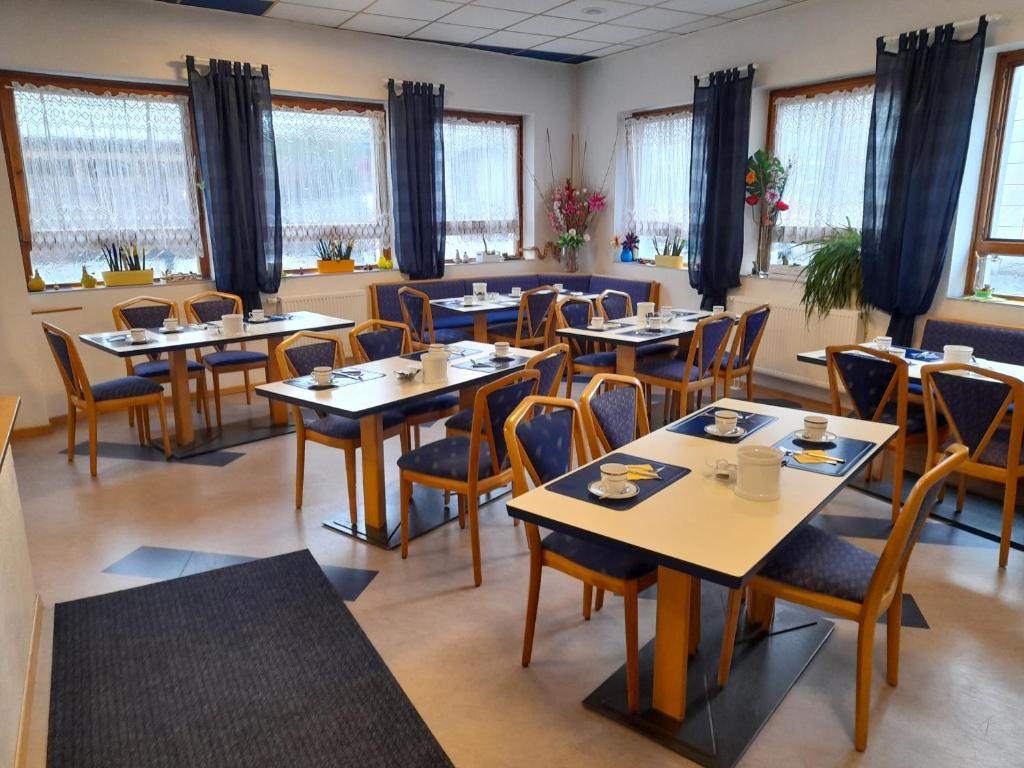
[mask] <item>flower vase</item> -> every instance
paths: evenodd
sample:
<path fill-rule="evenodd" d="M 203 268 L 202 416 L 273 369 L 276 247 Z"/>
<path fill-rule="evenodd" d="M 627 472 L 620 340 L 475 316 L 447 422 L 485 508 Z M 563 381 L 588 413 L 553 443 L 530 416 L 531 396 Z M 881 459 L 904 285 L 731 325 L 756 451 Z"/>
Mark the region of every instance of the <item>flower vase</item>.
<path fill-rule="evenodd" d="M 574 246 L 566 245 L 561 248 L 561 260 L 566 272 L 573 273 L 579 271 L 579 260 L 578 247 Z"/>
<path fill-rule="evenodd" d="M 768 276 L 771 254 L 771 247 L 773 239 L 774 225 L 768 224 L 761 224 L 758 229 L 758 239 L 756 257 L 754 267 L 754 271 L 757 276 L 761 278 L 767 278 Z"/>
<path fill-rule="evenodd" d="M 623 247 L 621 251 L 620 257 L 620 261 L 626 263 L 634 261 L 634 254 L 632 248 Z"/>

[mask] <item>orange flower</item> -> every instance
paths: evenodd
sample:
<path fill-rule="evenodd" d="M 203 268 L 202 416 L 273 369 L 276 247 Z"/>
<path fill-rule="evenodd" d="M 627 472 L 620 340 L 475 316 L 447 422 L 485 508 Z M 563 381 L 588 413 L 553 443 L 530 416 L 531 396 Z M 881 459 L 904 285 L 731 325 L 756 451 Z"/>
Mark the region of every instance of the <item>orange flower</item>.
<path fill-rule="evenodd" d="M 749 184 L 753 184 L 756 180 L 756 176 L 755 172 L 751 170 L 746 174 L 745 179 L 745 183 L 749 185 Z"/>

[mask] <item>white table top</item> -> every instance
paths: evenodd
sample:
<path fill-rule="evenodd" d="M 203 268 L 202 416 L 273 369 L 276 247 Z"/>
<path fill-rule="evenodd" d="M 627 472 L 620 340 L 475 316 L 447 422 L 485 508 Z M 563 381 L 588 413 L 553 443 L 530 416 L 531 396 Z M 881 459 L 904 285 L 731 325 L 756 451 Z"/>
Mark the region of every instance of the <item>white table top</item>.
<path fill-rule="evenodd" d="M 643 551 L 661 564 L 734 588 L 753 575 L 767 555 L 793 532 L 812 518 L 895 434 L 896 426 L 829 415 L 829 429 L 839 435 L 877 443 L 877 449 L 863 457 L 842 478 L 784 466 L 781 471 L 781 494 L 779 500 L 768 502 L 748 501 L 736 495 L 731 486 L 705 475 L 707 459 L 724 458 L 735 462 L 739 445 L 772 445 L 802 426 L 805 411 L 724 398 L 711 406 L 772 415 L 778 418 L 737 445 L 660 429 L 620 449 L 623 453 L 689 468 L 691 473 L 628 510 L 618 510 L 537 488 L 507 503 L 509 514 L 550 529 L 565 531 L 604 543 L 623 544 Z"/>
<path fill-rule="evenodd" d="M 998 372 L 1024 382 L 1024 366 L 1004 362 L 988 360 L 978 358 L 971 364 L 977 366 Z M 826 358 L 825 349 L 798 353 L 797 357 L 798 361 L 822 366 L 826 365 Z M 908 377 L 911 381 L 920 382 L 920 373 L 922 366 L 932 364 L 941 363 L 943 360 L 925 361 L 908 359 Z"/>
<path fill-rule="evenodd" d="M 520 297 L 513 297 L 507 294 L 499 294 L 496 300 L 490 301 L 478 301 L 471 305 L 464 305 L 461 297 L 433 299 L 429 302 L 433 307 L 469 315 L 480 313 L 511 309 L 518 309 L 520 305 Z M 578 292 L 562 291 L 560 297 L 570 296 L 592 300 L 600 294 Z"/>
<path fill-rule="evenodd" d="M 147 344 L 135 344 L 124 342 L 129 331 L 120 331 L 82 334 L 79 338 L 83 342 L 98 349 L 120 357 L 128 357 L 146 354 L 157 354 L 174 350 L 189 349 L 228 343 L 260 340 L 272 337 L 290 335 L 299 331 L 323 331 L 354 327 L 354 321 L 306 311 L 289 312 L 288 319 L 258 323 L 246 323 L 242 334 L 224 335 L 218 322 L 198 326 L 182 325 L 186 329 L 176 333 L 164 333 L 151 329 L 147 333 Z"/>
<path fill-rule="evenodd" d="M 643 327 L 639 317 L 635 316 L 607 322 L 624 324 L 623 327 L 607 330 L 594 330 L 587 328 L 573 328 L 569 327 L 556 329 L 555 335 L 625 346 L 639 346 L 672 340 L 692 334 L 699 320 L 712 314 L 699 310 L 684 310 L 683 316 L 675 316 L 670 322 L 662 324 L 662 332 L 658 334 L 630 335 L 629 332 Z"/>
<path fill-rule="evenodd" d="M 447 382 L 442 384 L 424 384 L 420 375 L 411 381 L 402 381 L 395 375 L 395 371 L 413 366 L 419 367 L 419 363 L 400 356 L 345 367 L 346 370 L 357 369 L 384 373 L 382 377 L 332 389 L 310 390 L 281 381 L 257 386 L 255 392 L 266 397 L 354 418 L 380 412 L 419 398 L 444 394 L 470 386 L 478 386 L 523 368 L 526 362 L 520 362 L 498 370 L 457 368 L 457 364 L 473 359 L 480 360 L 493 353 L 494 345 L 472 341 L 461 341 L 453 346 L 473 351 L 469 355 L 453 358 L 449 361 Z M 519 358 L 532 358 L 538 351 L 512 347 L 511 352 Z"/>

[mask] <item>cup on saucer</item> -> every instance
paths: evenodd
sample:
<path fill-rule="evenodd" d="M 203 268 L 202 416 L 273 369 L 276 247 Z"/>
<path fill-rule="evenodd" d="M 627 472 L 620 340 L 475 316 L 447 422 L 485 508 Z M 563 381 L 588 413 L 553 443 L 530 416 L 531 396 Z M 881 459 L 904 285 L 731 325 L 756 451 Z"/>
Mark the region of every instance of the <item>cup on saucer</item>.
<path fill-rule="evenodd" d="M 319 386 L 324 386 L 330 384 L 332 379 L 332 370 L 330 366 L 315 366 L 312 371 L 312 377 L 315 383 Z"/>
<path fill-rule="evenodd" d="M 172 317 L 168 317 L 163 320 L 162 326 L 164 331 L 171 332 L 177 331 L 179 327 L 179 323 L 177 318 Z"/>
<path fill-rule="evenodd" d="M 715 413 L 715 425 L 719 435 L 724 436 L 731 435 L 736 429 L 739 416 L 736 412 L 728 410 L 717 410 Z"/>
<path fill-rule="evenodd" d="M 250 320 L 256 322 L 263 322 L 265 319 L 265 311 L 262 309 L 254 309 L 250 311 Z"/>
<path fill-rule="evenodd" d="M 628 475 L 628 467 L 620 463 L 605 463 L 600 466 L 602 489 L 609 495 L 615 496 L 620 495 L 625 491 Z"/>
<path fill-rule="evenodd" d="M 600 330 L 604 328 L 605 318 L 600 316 L 596 316 L 591 319 L 591 326 L 593 329 Z"/>
<path fill-rule="evenodd" d="M 662 329 L 663 323 L 663 319 L 660 315 L 652 314 L 646 318 L 645 324 L 648 329 L 657 331 Z"/>
<path fill-rule="evenodd" d="M 712 314 L 719 314 L 725 312 L 725 306 L 721 305 L 714 305 L 712 309 Z"/>
<path fill-rule="evenodd" d="M 521 296 L 522 292 L 521 287 L 516 286 L 511 288 L 510 293 L 511 297 L 517 298 Z"/>
<path fill-rule="evenodd" d="M 132 328 L 130 331 L 131 339 L 133 342 L 138 343 L 145 342 L 147 338 L 147 331 L 143 328 Z"/>
<path fill-rule="evenodd" d="M 944 345 L 943 349 L 944 357 L 944 362 L 967 363 L 971 363 L 974 353 L 974 348 L 970 346 L 958 345 Z"/>
<path fill-rule="evenodd" d="M 510 344 L 507 342 L 496 342 L 494 345 L 494 356 L 497 358 L 506 358 L 510 357 Z"/>
<path fill-rule="evenodd" d="M 873 341 L 875 348 L 881 351 L 889 351 L 892 344 L 892 337 L 888 336 L 877 336 Z"/>
<path fill-rule="evenodd" d="M 818 414 L 810 414 L 804 418 L 804 429 L 802 437 L 810 441 L 822 441 L 827 431 L 828 423 L 826 416 Z"/>
<path fill-rule="evenodd" d="M 462 296 L 462 304 L 465 306 L 473 306 L 476 302 L 476 296 L 472 294 Z"/>

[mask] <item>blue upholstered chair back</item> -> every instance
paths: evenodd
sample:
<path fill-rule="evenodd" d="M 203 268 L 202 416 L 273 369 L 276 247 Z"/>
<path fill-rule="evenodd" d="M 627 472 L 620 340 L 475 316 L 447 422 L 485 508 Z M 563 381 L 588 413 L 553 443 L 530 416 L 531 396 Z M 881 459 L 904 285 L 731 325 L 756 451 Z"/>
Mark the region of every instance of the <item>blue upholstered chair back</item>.
<path fill-rule="evenodd" d="M 601 296 L 601 305 L 606 319 L 613 320 L 620 319 L 632 315 L 633 309 L 631 298 L 627 295 L 619 293 L 609 293 Z"/>
<path fill-rule="evenodd" d="M 539 337 L 544 333 L 545 325 L 549 315 L 553 310 L 553 305 L 559 295 L 551 291 L 543 290 L 528 294 L 523 297 L 527 309 L 528 323 L 524 323 L 524 329 L 531 338 Z"/>
<path fill-rule="evenodd" d="M 44 334 L 61 370 L 68 395 L 72 397 L 81 398 L 88 387 L 88 382 L 82 382 L 76 374 L 72 359 L 74 353 L 65 337 L 44 326 Z"/>
<path fill-rule="evenodd" d="M 409 326 L 414 340 L 428 343 L 432 340 L 425 339 L 423 335 L 427 332 L 426 321 L 426 315 L 430 310 L 429 302 L 419 295 L 411 292 L 399 293 L 399 299 L 403 302 L 406 312 L 402 315 Z"/>
<path fill-rule="evenodd" d="M 897 369 L 895 364 L 885 360 L 858 353 L 842 353 L 835 356 L 835 363 L 855 408 L 857 414 L 861 419 L 872 420 L 879 408 L 892 400 L 896 390 L 889 390 L 893 377 L 897 375 Z"/>
<path fill-rule="evenodd" d="M 532 366 L 541 374 L 537 389 L 539 394 L 543 396 L 554 396 L 561 378 L 558 374 L 562 368 L 567 356 L 564 351 L 560 351 L 544 358 Z"/>
<path fill-rule="evenodd" d="M 927 319 L 922 335 L 921 348 L 942 352 L 944 345 L 950 344 L 971 346 L 978 358 L 1024 365 L 1024 329 L 937 319 Z"/>
<path fill-rule="evenodd" d="M 613 450 L 618 449 L 636 439 L 637 433 L 637 389 L 633 387 L 619 387 L 598 393 L 590 399 L 590 407 L 594 417 L 604 434 Z"/>
<path fill-rule="evenodd" d="M 233 300 L 227 299 L 212 299 L 200 302 L 193 303 L 191 307 L 196 316 L 204 323 L 219 321 L 224 315 L 236 313 L 237 305 Z"/>
<path fill-rule="evenodd" d="M 761 310 L 743 316 L 738 331 L 741 338 L 741 346 L 736 360 L 729 360 L 733 368 L 744 367 L 751 363 L 750 356 L 754 345 L 763 332 L 771 310 L 767 307 Z"/>
<path fill-rule="evenodd" d="M 1010 387 L 1003 382 L 955 373 L 937 372 L 932 375 L 933 386 L 944 403 L 947 422 L 973 456 L 996 418 L 1001 420 L 1005 414 L 1005 402 L 1010 393 Z"/>
<path fill-rule="evenodd" d="M 499 467 L 503 467 L 507 459 L 508 452 L 504 434 L 504 425 L 507 418 L 523 399 L 529 396 L 537 394 L 537 382 L 536 379 L 514 381 L 487 394 L 487 409 L 491 433 L 493 438 L 492 453 Z"/>
<path fill-rule="evenodd" d="M 367 356 L 371 360 L 379 360 L 400 355 L 403 353 L 404 332 L 400 329 L 394 328 L 385 328 L 378 330 L 365 332 L 358 334 L 357 338 Z"/>
<path fill-rule="evenodd" d="M 546 483 L 568 472 L 572 465 L 573 427 L 574 411 L 567 408 L 556 408 L 555 410 L 537 415 L 530 419 L 521 422 L 516 426 L 515 433 L 525 456 L 536 472 L 540 483 Z"/>
<path fill-rule="evenodd" d="M 699 357 L 698 362 L 701 373 L 700 379 L 711 375 L 715 360 L 725 343 L 732 328 L 733 322 L 730 317 L 723 317 L 709 322 L 702 323 L 698 341 L 699 347 Z"/>
<path fill-rule="evenodd" d="M 291 346 L 283 351 L 299 376 L 305 376 L 311 374 L 314 368 L 318 366 L 328 366 L 334 368 L 339 342 L 323 341 Z"/>
<path fill-rule="evenodd" d="M 130 328 L 159 328 L 165 319 L 171 316 L 172 310 L 169 305 L 161 304 L 147 304 L 120 308 L 119 311 Z"/>
<path fill-rule="evenodd" d="M 559 308 L 559 312 L 567 327 L 574 328 L 583 328 L 590 324 L 593 314 L 593 307 L 590 301 L 571 298 L 561 301 Z"/>

